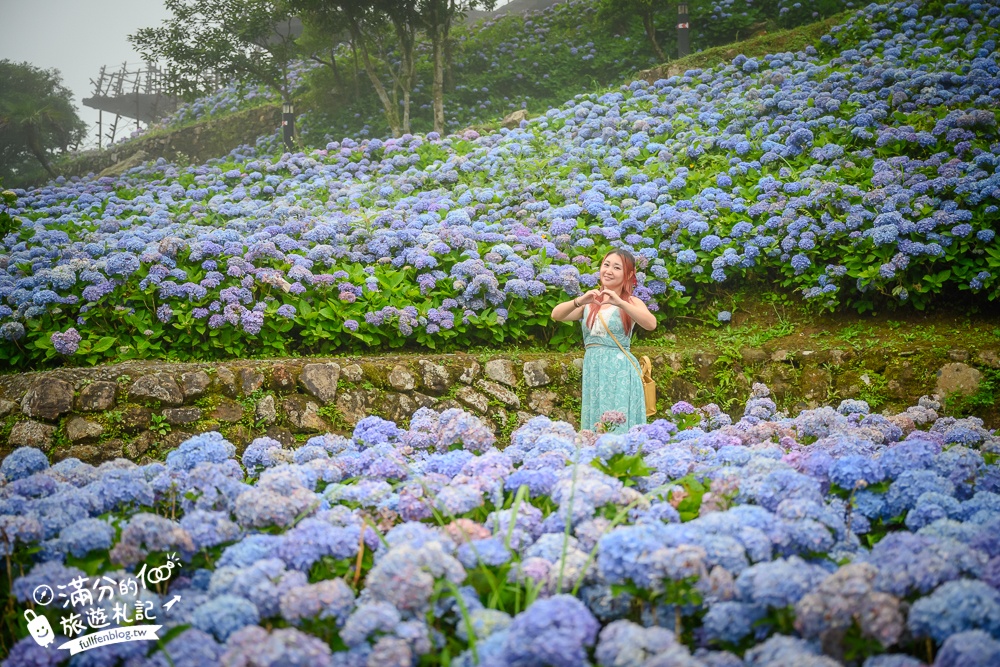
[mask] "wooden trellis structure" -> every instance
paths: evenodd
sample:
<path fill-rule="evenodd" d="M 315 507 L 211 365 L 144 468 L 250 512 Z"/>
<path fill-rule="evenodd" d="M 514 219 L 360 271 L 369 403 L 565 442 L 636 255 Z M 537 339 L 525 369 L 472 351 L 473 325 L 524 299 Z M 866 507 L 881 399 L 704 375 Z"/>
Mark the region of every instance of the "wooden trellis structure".
<path fill-rule="evenodd" d="M 102 66 L 97 80 L 91 79 L 94 90 L 93 96 L 83 100 L 83 105 L 99 110 L 98 129 L 98 146 L 114 144 L 122 117 L 134 120 L 136 129 L 141 129 L 141 123 L 151 123 L 177 109 L 179 102 L 178 98 L 170 94 L 166 72 L 154 64 L 130 65 L 126 62 L 116 71 L 109 71 L 106 66 Z M 104 112 L 114 116 L 105 129 Z"/>

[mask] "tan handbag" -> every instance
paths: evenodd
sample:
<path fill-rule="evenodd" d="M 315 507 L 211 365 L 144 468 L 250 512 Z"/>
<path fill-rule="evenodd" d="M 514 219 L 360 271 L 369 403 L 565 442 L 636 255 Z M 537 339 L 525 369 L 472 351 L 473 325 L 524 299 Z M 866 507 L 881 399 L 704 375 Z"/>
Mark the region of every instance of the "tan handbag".
<path fill-rule="evenodd" d="M 648 417 L 656 414 L 656 388 L 655 383 L 651 376 L 651 362 L 648 356 L 643 356 L 639 359 L 641 368 L 634 363 L 628 353 L 621 345 L 608 326 L 599 309 L 598 308 L 597 314 L 607 332 L 636 369 L 641 379 L 644 392 L 646 415 Z"/>

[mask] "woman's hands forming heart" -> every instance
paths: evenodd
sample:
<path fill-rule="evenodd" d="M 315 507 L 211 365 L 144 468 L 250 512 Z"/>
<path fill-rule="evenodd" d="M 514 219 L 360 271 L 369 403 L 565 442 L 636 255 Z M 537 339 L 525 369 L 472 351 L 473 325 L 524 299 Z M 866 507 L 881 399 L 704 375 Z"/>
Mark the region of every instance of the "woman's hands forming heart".
<path fill-rule="evenodd" d="M 608 303 L 620 307 L 624 305 L 624 301 L 618 293 L 612 290 L 607 289 L 603 289 L 600 291 L 602 299 L 601 303 Z"/>
<path fill-rule="evenodd" d="M 578 298 L 577 302 L 582 306 L 591 303 L 599 304 L 603 303 L 605 297 L 602 294 L 602 290 L 595 289 L 587 292 Z"/>

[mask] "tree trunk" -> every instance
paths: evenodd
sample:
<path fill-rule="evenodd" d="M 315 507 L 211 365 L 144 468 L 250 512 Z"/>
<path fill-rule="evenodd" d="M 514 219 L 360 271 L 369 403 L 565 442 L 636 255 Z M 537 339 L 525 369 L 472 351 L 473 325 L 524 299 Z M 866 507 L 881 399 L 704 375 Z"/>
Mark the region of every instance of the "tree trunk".
<path fill-rule="evenodd" d="M 351 45 L 353 56 L 353 77 L 354 95 L 355 99 L 360 99 L 360 70 L 358 56 L 358 51 L 356 43 L 353 38 Z"/>
<path fill-rule="evenodd" d="M 443 102 L 444 76 L 444 41 L 440 29 L 436 29 L 431 35 L 433 51 L 434 70 L 432 91 L 433 95 L 433 109 L 434 131 L 443 136 L 445 128 Z"/>
<path fill-rule="evenodd" d="M 395 22 L 395 28 L 401 55 L 400 75 L 393 75 L 394 82 L 402 94 L 403 104 L 402 133 L 410 133 L 410 99 L 415 77 L 415 36 L 411 31 L 411 26 L 401 22 Z"/>
<path fill-rule="evenodd" d="M 335 82 L 340 90 L 344 90 L 344 80 L 336 59 L 335 50 L 331 47 L 330 54 L 330 63 L 334 76 Z"/>
<path fill-rule="evenodd" d="M 49 175 L 53 178 L 59 177 L 58 175 L 51 166 L 45 155 L 45 151 L 41 149 L 37 139 L 34 135 L 34 132 L 30 132 L 27 143 L 29 150 L 32 154 L 40 163 Z"/>
<path fill-rule="evenodd" d="M 455 85 L 453 67 L 453 61 L 452 40 L 448 37 L 444 42 L 445 57 L 444 74 L 444 87 L 450 92 L 454 91 Z"/>
<path fill-rule="evenodd" d="M 398 110 L 380 80 L 370 60 L 367 48 L 363 40 L 358 39 L 364 68 L 385 110 L 386 119 L 390 126 L 391 132 L 395 138 L 401 135 Z"/>
<path fill-rule="evenodd" d="M 656 38 L 655 29 L 652 12 L 645 12 L 642 17 L 644 27 L 648 38 L 659 63 L 664 63 L 667 59 L 664 53 L 658 43 Z"/>

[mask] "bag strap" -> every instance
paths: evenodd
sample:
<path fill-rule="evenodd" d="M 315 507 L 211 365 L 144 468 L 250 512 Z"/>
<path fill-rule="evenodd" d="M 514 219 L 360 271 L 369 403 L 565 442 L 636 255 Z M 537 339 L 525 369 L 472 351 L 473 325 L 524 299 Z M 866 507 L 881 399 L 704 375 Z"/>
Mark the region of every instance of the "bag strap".
<path fill-rule="evenodd" d="M 643 379 L 643 375 L 641 371 L 611 331 L 601 313 L 600 306 L 598 306 L 597 314 L 607 332 L 625 355 L 636 369 L 640 377 L 641 382 Z"/>

